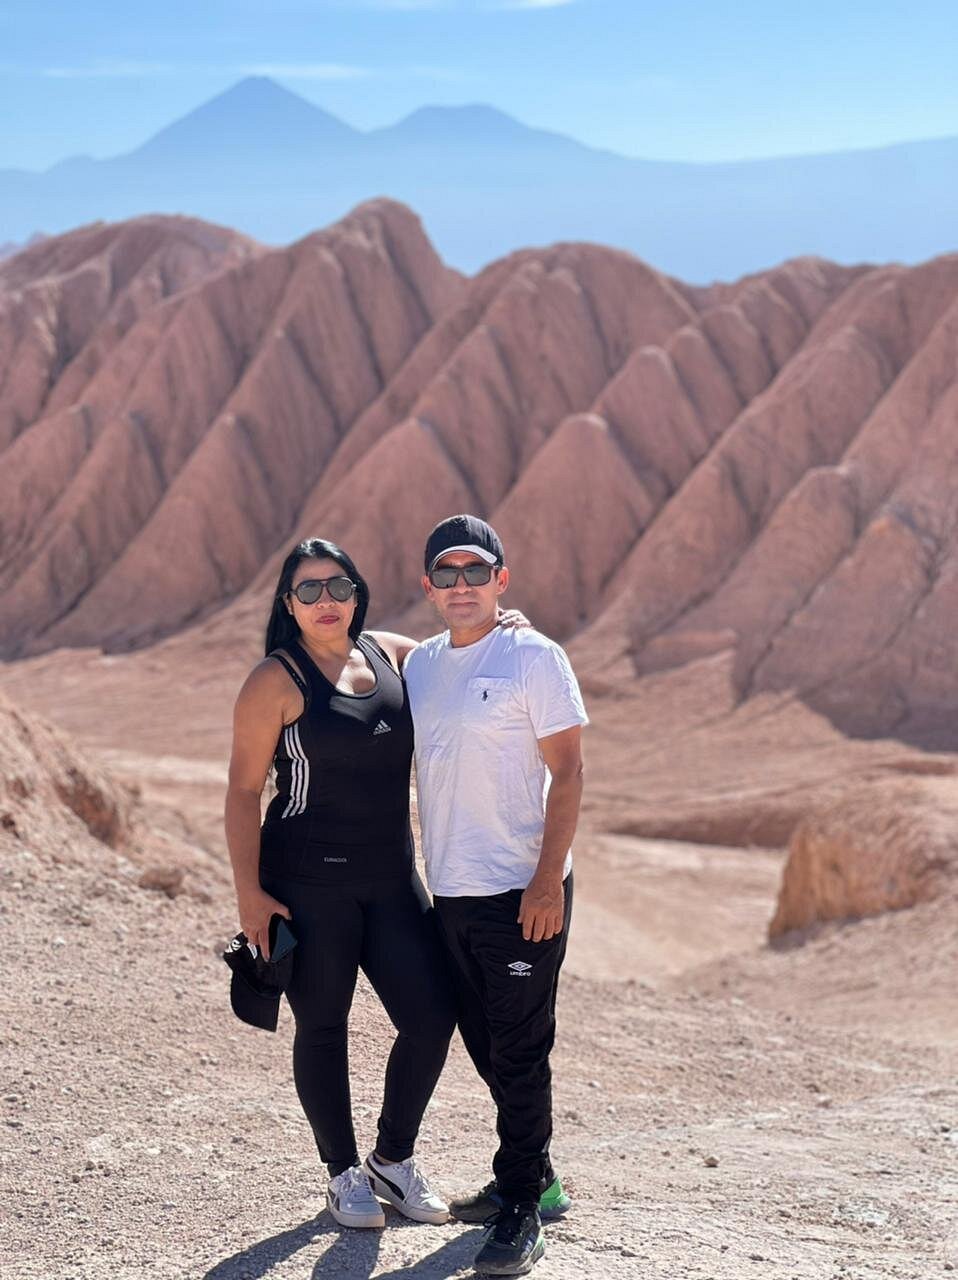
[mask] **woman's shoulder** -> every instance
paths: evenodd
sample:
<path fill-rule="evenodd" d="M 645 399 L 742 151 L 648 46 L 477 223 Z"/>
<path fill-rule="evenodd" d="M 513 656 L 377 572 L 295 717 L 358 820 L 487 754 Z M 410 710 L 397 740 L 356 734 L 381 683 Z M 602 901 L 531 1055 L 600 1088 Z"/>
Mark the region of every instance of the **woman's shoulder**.
<path fill-rule="evenodd" d="M 283 694 L 288 690 L 290 682 L 305 681 L 301 668 L 294 655 L 285 648 L 278 648 L 260 660 L 247 675 L 241 693 L 256 696 L 269 696 L 273 694 Z"/>
<path fill-rule="evenodd" d="M 399 669 L 410 651 L 416 647 L 417 642 L 409 637 L 396 633 L 376 630 L 363 632 L 361 637 L 376 648 L 395 668 Z"/>

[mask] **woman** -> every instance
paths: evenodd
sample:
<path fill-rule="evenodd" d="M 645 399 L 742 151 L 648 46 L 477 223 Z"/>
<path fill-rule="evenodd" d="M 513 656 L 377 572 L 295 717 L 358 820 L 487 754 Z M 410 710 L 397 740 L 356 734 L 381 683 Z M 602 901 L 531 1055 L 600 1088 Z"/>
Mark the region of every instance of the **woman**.
<path fill-rule="evenodd" d="M 287 995 L 296 1023 L 293 1058 L 296 1089 L 330 1175 L 326 1200 L 333 1218 L 347 1227 L 378 1227 L 386 1221 L 377 1194 L 417 1221 L 443 1222 L 449 1207 L 429 1188 L 412 1155 L 422 1115 L 444 1063 L 455 1020 L 454 1003 L 428 897 L 416 873 L 409 821 L 409 775 L 414 733 L 400 665 L 415 642 L 400 636 L 362 630 L 369 600 L 368 587 L 351 559 L 333 543 L 313 538 L 298 544 L 282 565 L 266 636 L 266 658 L 253 669 L 237 699 L 226 811 L 226 828 L 243 932 L 268 958 L 270 918 L 276 913 L 291 919 L 297 940 L 293 976 Z M 389 1057 L 376 1148 L 360 1167 L 351 1116 L 347 1060 L 347 1019 L 359 967 L 364 970 L 398 1032 Z M 275 766 L 277 790 L 260 831 L 260 797 L 271 766 Z"/>

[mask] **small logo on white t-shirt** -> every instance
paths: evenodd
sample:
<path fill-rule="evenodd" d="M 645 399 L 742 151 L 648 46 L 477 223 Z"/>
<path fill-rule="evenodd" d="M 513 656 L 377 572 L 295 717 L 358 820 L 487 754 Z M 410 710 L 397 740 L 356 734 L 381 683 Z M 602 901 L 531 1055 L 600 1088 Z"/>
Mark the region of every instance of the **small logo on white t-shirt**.
<path fill-rule="evenodd" d="M 391 731 L 390 726 L 385 721 L 381 719 L 373 731 L 373 736 L 389 732 Z"/>
<path fill-rule="evenodd" d="M 522 961 L 517 961 L 511 963 L 507 966 L 514 976 L 523 977 L 530 976 L 532 965 Z"/>

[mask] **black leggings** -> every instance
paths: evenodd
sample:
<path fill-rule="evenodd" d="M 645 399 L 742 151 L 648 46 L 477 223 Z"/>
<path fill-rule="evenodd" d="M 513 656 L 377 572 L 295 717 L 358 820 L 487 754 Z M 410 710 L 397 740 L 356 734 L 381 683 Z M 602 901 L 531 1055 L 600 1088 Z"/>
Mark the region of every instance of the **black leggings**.
<path fill-rule="evenodd" d="M 263 888 L 290 908 L 297 943 L 293 977 L 287 994 L 296 1023 L 293 1057 L 294 1077 L 301 1104 L 314 1133 L 320 1154 L 332 1177 L 359 1161 L 351 1113 L 347 1047 L 347 1021 L 359 967 L 366 974 L 398 1033 L 389 1056 L 376 1150 L 387 1160 L 403 1160 L 412 1154 L 423 1114 L 443 1066 L 455 1023 L 455 1002 L 447 972 L 448 963 L 437 932 L 433 911 L 420 879 L 334 887 L 262 871 Z"/>

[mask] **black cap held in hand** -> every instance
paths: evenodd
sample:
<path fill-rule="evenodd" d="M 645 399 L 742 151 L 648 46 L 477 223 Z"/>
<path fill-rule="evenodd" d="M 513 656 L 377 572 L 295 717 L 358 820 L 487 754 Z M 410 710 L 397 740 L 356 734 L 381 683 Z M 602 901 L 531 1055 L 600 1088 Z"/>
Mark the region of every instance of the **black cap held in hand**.
<path fill-rule="evenodd" d="M 473 553 L 486 563 L 500 566 L 504 564 L 504 551 L 501 541 L 493 528 L 479 517 L 466 514 L 460 514 L 448 518 L 437 524 L 428 537 L 425 550 L 425 570 L 428 574 L 441 557 L 453 551 L 465 551 Z"/>
<path fill-rule="evenodd" d="M 271 956 L 278 957 L 267 962 L 258 948 L 248 942 L 246 935 L 241 932 L 232 939 L 223 953 L 223 958 L 232 972 L 230 991 L 231 1006 L 237 1017 L 250 1025 L 272 1032 L 276 1030 L 281 997 L 292 980 L 295 940 L 285 920 L 276 914 L 271 919 L 270 934 Z"/>

